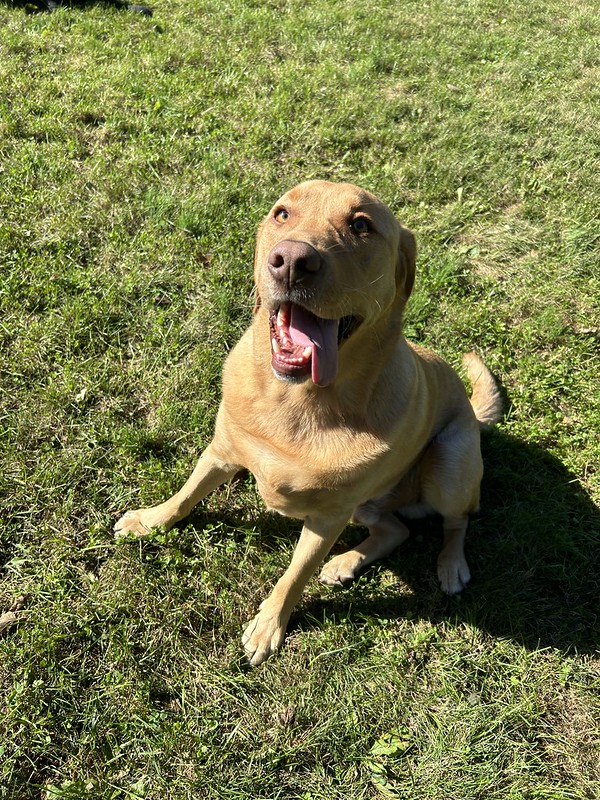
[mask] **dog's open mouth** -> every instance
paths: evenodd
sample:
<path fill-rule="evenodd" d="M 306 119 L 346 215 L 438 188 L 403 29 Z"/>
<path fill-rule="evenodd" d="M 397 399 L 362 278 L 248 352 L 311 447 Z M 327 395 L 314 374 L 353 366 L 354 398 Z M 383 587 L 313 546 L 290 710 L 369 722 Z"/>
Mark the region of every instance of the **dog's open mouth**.
<path fill-rule="evenodd" d="M 340 319 L 326 319 L 318 317 L 299 305 L 291 303 L 284 303 L 277 309 L 271 312 L 269 320 L 271 337 L 272 367 L 278 377 L 288 380 L 301 380 L 310 375 L 314 383 L 319 386 L 326 386 L 332 383 L 337 373 L 338 363 L 338 348 L 354 331 L 360 323 L 355 317 L 344 317 Z"/>

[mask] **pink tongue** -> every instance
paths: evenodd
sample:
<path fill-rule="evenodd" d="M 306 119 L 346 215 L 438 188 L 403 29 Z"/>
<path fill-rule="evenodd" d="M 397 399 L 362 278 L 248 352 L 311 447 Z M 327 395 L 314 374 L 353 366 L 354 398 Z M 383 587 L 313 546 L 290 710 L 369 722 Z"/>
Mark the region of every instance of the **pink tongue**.
<path fill-rule="evenodd" d="M 335 379 L 338 365 L 338 321 L 320 318 L 298 305 L 291 304 L 289 332 L 294 344 L 312 347 L 311 376 L 314 383 L 320 386 L 327 386 Z"/>

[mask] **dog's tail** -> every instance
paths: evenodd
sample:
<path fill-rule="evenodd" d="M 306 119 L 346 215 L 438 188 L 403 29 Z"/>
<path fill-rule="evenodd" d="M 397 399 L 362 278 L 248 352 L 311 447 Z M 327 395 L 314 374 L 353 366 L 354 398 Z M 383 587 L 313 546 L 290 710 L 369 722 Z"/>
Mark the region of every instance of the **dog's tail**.
<path fill-rule="evenodd" d="M 472 394 L 470 400 L 477 419 L 481 426 L 491 426 L 501 419 L 503 411 L 503 405 L 501 393 L 498 384 L 479 356 L 474 351 L 464 355 L 463 362 L 472 386 Z"/>

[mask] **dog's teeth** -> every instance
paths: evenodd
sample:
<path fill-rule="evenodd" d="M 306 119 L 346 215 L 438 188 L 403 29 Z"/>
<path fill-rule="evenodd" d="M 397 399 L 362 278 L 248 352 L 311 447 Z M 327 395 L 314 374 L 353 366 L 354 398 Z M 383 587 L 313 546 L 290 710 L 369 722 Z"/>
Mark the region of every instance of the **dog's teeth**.
<path fill-rule="evenodd" d="M 305 358 L 309 358 L 312 354 L 312 349 L 310 346 L 306 346 L 302 352 L 303 357 Z"/>
<path fill-rule="evenodd" d="M 281 349 L 280 345 L 276 338 L 272 338 L 272 340 L 271 340 L 273 352 L 277 354 L 280 353 Z"/>

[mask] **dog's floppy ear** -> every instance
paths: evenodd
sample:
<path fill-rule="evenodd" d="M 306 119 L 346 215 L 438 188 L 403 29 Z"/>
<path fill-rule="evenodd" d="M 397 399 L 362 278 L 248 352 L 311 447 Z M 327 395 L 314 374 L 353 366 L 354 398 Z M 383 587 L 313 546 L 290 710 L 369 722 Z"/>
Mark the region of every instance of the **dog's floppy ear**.
<path fill-rule="evenodd" d="M 253 310 L 253 315 L 256 314 L 262 303 L 261 298 L 256 285 L 253 288 L 253 292 L 255 299 Z"/>
<path fill-rule="evenodd" d="M 416 244 L 415 237 L 409 229 L 399 225 L 400 231 L 400 235 L 396 273 L 397 296 L 402 298 L 403 302 L 407 301 L 412 291 L 415 279 L 416 263 Z"/>
<path fill-rule="evenodd" d="M 258 287 L 258 258 L 261 232 L 264 224 L 264 219 L 259 225 L 256 236 L 254 255 L 254 283 L 253 292 L 255 300 L 253 310 L 253 315 L 256 314 L 262 303 Z"/>

